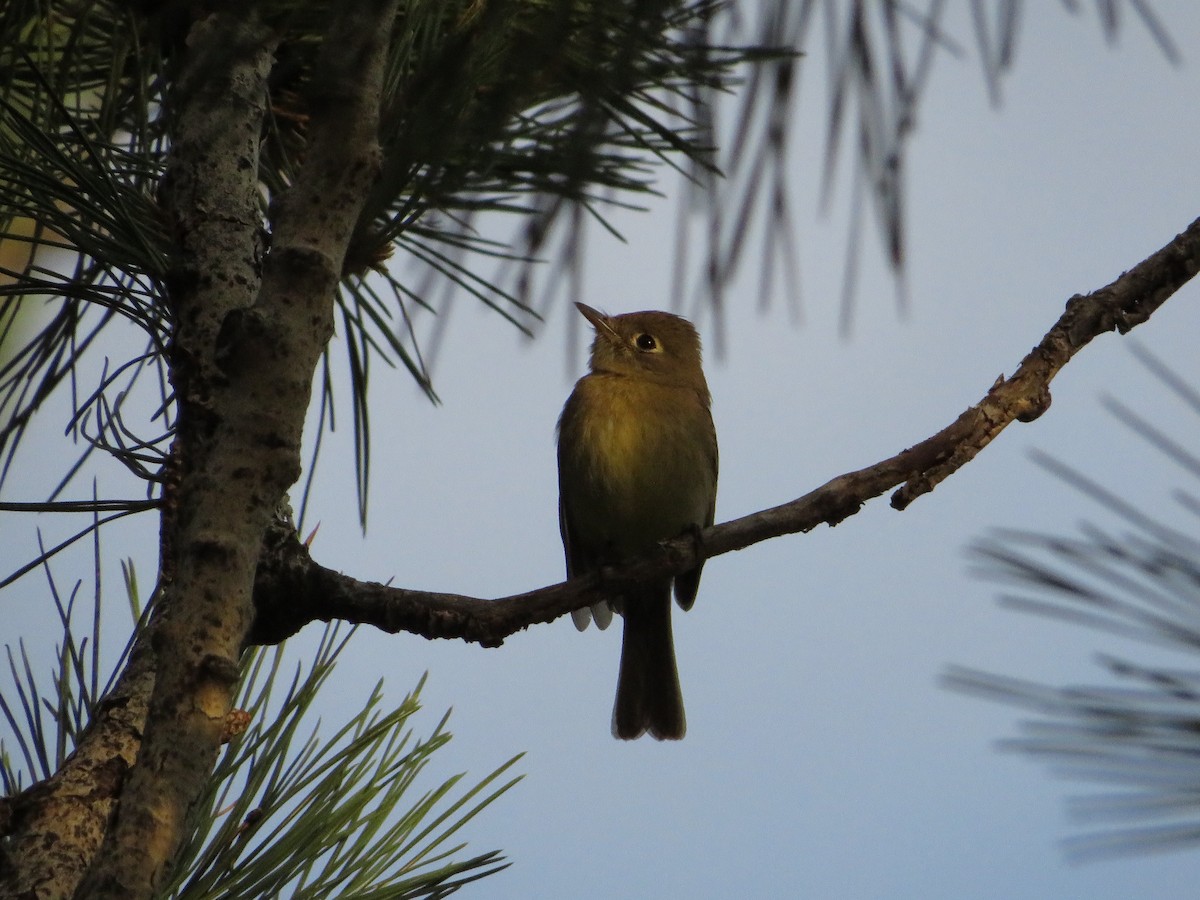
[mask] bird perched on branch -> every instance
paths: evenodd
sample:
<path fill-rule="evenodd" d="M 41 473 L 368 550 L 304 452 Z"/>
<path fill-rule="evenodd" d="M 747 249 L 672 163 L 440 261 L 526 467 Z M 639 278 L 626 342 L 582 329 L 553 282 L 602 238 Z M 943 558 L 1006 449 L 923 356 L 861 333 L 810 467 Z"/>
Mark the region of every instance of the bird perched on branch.
<path fill-rule="evenodd" d="M 575 304 L 595 329 L 589 372 L 577 382 L 563 410 L 558 426 L 559 518 L 569 577 L 580 576 L 652 550 L 660 542 L 713 524 L 719 455 L 707 386 L 702 369 L 700 339 L 692 323 L 676 315 L 652 310 L 609 317 L 583 304 Z M 633 739 L 647 732 L 657 739 L 680 739 L 685 735 L 686 723 L 674 652 L 671 619 L 671 592 L 682 609 L 690 610 L 696 595 L 703 564 L 689 571 L 625 591 L 612 603 L 625 622 L 612 730 L 616 738 Z M 581 631 L 593 617 L 602 629 L 613 617 L 608 602 L 572 613 Z"/>

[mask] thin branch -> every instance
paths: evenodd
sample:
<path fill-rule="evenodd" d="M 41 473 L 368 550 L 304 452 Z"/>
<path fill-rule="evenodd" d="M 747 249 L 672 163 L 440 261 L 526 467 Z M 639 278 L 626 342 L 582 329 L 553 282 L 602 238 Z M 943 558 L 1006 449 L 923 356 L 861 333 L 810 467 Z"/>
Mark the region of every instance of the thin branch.
<path fill-rule="evenodd" d="M 900 511 L 969 462 L 1013 421 L 1031 422 L 1050 406 L 1049 382 L 1074 355 L 1097 336 L 1114 330 L 1123 334 L 1144 322 L 1173 294 L 1200 271 L 1200 218 L 1182 234 L 1108 285 L 1092 293 L 1071 297 L 1063 314 L 1007 380 L 1001 376 L 978 404 L 967 409 L 950 425 L 925 440 L 875 465 L 839 476 L 796 500 L 706 529 L 696 538 L 685 536 L 662 543 L 657 550 L 622 568 L 495 600 L 399 588 L 359 581 L 316 564 L 287 523 L 277 522 L 265 541 L 255 587 L 256 620 L 248 639 L 250 643 L 276 643 L 293 634 L 310 621 L 340 619 L 393 632 L 405 631 L 429 638 L 460 639 L 496 647 L 509 635 L 604 599 L 626 585 L 693 569 L 700 561 L 787 534 L 807 532 L 822 524 L 835 525 L 858 512 L 862 505 L 897 485 L 890 504 Z"/>

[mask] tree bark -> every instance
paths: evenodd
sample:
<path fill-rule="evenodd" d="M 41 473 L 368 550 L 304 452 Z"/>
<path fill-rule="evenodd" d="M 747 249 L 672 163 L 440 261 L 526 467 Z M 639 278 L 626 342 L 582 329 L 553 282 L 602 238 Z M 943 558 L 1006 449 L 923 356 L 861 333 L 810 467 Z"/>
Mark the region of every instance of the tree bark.
<path fill-rule="evenodd" d="M 187 58 L 174 108 L 178 124 L 163 192 L 178 236 L 178 263 L 170 287 L 174 326 L 171 367 L 178 412 L 173 495 L 162 511 L 160 601 L 151 634 L 156 670 L 142 744 L 113 822 L 76 896 L 123 899 L 156 897 L 169 881 L 215 761 L 252 615 L 251 598 L 259 546 L 271 516 L 300 472 L 300 442 L 316 364 L 333 331 L 334 298 L 350 238 L 379 167 L 378 126 L 384 67 L 397 0 L 361 0 L 341 4 L 321 47 L 308 100 L 309 140 L 296 184 L 272 205 L 270 249 L 263 255 L 257 152 L 266 108 L 272 32 L 244 11 L 215 14 L 196 23 L 189 36 Z"/>

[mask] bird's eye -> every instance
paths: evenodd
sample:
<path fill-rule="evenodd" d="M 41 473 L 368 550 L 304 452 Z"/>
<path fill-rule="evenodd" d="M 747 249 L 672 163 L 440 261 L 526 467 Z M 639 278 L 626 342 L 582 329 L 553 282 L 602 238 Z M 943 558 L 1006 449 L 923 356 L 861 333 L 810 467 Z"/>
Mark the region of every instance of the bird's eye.
<path fill-rule="evenodd" d="M 653 335 L 646 333 L 636 335 L 634 343 L 638 350 L 645 351 L 652 351 L 658 348 L 658 343 Z"/>

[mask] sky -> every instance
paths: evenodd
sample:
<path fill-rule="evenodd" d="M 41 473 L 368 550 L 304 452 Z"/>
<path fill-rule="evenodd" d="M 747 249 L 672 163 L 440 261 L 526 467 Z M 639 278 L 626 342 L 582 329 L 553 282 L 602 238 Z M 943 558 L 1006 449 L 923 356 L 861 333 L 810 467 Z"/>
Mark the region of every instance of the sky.
<path fill-rule="evenodd" d="M 1063 801 L 1091 790 L 995 745 L 1016 734 L 1021 712 L 946 690 L 938 680 L 952 663 L 1059 684 L 1104 681 L 1094 655 L 1104 649 L 1160 660 L 1134 644 L 998 607 L 997 586 L 972 576 L 966 547 L 998 525 L 1069 533 L 1085 520 L 1112 525 L 1112 517 L 1030 460 L 1040 450 L 1195 530 L 1168 498 L 1182 475 L 1157 459 L 1101 405 L 1104 396 L 1119 398 L 1194 447 L 1200 431 L 1129 351 L 1129 339 L 1106 334 L 1083 351 L 1052 384 L 1053 407 L 1033 424 L 1011 426 L 980 457 L 901 514 L 880 498 L 839 526 L 779 539 L 709 561 L 694 610 L 675 616 L 676 647 L 690 730 L 682 743 L 616 742 L 608 733 L 619 651 L 619 628 L 578 634 L 567 618 L 528 630 L 494 650 L 361 630 L 322 700 L 327 721 L 356 708 L 379 677 L 395 703 L 427 672 L 420 728 L 431 729 L 448 707 L 454 739 L 433 764 L 479 777 L 520 751 L 523 781 L 464 829 L 472 853 L 501 848 L 513 865 L 474 890 L 492 898 L 804 897 L 809 898 L 1170 898 L 1200 879 L 1198 852 L 1071 864 L 1059 841 L 1079 831 Z M 888 457 L 943 427 L 1013 368 L 1058 317 L 1068 297 L 1103 286 L 1169 240 L 1200 214 L 1200 123 L 1192 113 L 1200 92 L 1200 7 L 1182 1 L 1155 5 L 1185 58 L 1173 68 L 1131 17 L 1109 47 L 1093 12 L 1072 16 L 1056 3 L 1024 18 L 1014 71 L 1004 79 L 1001 106 L 990 106 L 965 11 L 952 23 L 966 55 L 937 59 L 908 155 L 908 302 L 903 314 L 877 244 L 869 240 L 861 260 L 856 323 L 848 338 L 838 333 L 849 194 L 844 180 L 825 214 L 818 204 L 826 87 L 820 46 L 805 60 L 792 166 L 802 317 L 797 321 L 779 287 L 763 309 L 753 266 L 731 292 L 725 351 L 705 358 L 721 452 L 718 522 L 788 501 L 838 475 Z M 562 580 L 563 562 L 556 521 L 555 419 L 581 368 L 587 326 L 563 298 L 531 342 L 464 297 L 452 304 L 433 374 L 442 405 L 433 408 L 402 373 L 374 371 L 372 512 L 365 537 L 358 526 L 347 428 L 326 446 L 310 511 L 316 560 L 359 578 L 494 598 Z M 590 235 L 583 301 L 613 313 L 670 306 L 675 209 L 671 196 L 647 212 L 616 217 L 626 242 Z M 1199 378 L 1200 285 L 1190 283 L 1132 337 L 1190 379 Z M 10 619 L 31 630 L 38 586 L 25 579 Z M 146 582 L 155 565 L 146 534 L 115 551 L 135 558 Z M 313 625 L 290 643 L 299 658 L 317 642 Z M 699 314 L 695 323 L 712 346 L 713 321 Z"/>

